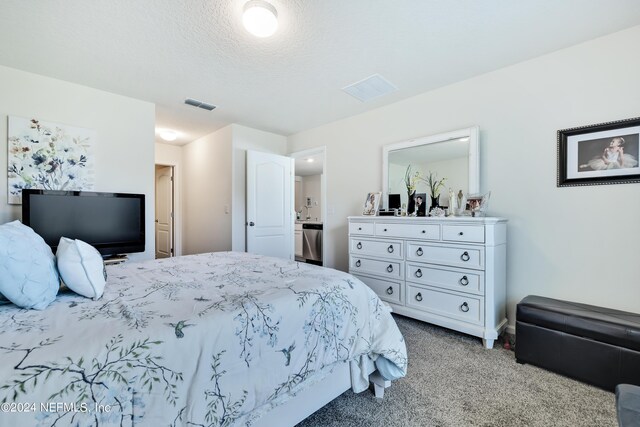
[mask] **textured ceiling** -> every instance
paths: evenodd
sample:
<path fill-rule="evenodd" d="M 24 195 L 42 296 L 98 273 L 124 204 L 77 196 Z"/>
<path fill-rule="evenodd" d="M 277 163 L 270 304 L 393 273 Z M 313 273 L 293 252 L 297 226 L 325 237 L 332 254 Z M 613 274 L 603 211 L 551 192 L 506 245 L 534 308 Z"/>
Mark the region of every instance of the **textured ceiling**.
<path fill-rule="evenodd" d="M 269 0 L 278 9 L 280 28 L 272 38 L 257 39 L 241 28 L 241 11 L 246 0 L 4 0 L 0 1 L 0 64 L 156 103 L 158 127 L 171 128 L 183 133 L 177 143 L 187 142 L 232 122 L 286 135 L 388 104 L 433 89 L 640 23 L 640 0 L 482 0 Z M 363 104 L 341 91 L 342 87 L 378 72 L 400 89 L 396 93 Z M 181 104 L 187 96 L 217 105 L 219 109 L 209 112 Z"/>

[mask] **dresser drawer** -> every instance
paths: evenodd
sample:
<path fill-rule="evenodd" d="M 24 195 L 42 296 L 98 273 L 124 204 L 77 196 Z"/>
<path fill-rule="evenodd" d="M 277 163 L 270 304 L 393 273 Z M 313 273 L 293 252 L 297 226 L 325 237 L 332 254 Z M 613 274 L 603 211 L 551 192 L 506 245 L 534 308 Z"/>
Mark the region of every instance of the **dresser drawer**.
<path fill-rule="evenodd" d="M 400 241 L 376 240 L 353 238 L 350 239 L 350 251 L 353 255 L 362 256 L 368 256 L 383 257 L 389 259 L 403 260 L 403 243 Z"/>
<path fill-rule="evenodd" d="M 385 237 L 395 237 L 428 240 L 440 240 L 440 225 L 436 224 L 404 224 L 382 223 L 375 223 L 375 235 Z"/>
<path fill-rule="evenodd" d="M 407 263 L 406 268 L 406 280 L 412 282 L 456 291 L 472 293 L 479 295 L 484 295 L 484 273 L 478 271 L 458 269 L 449 269 L 435 268 L 421 264 Z"/>
<path fill-rule="evenodd" d="M 351 254 L 350 259 L 350 266 L 349 271 L 353 274 L 371 274 L 388 278 L 402 279 L 404 276 L 404 262 L 376 260 L 372 259 L 359 257 Z"/>
<path fill-rule="evenodd" d="M 479 269 L 484 269 L 484 247 L 453 246 L 433 245 L 425 244 L 421 242 L 407 242 L 407 260 L 416 261 L 434 264 L 441 264 L 466 268 Z"/>
<path fill-rule="evenodd" d="M 475 296 L 455 294 L 433 289 L 417 286 L 407 283 L 407 306 L 420 310 L 427 311 L 439 315 L 479 325 L 484 325 L 484 298 Z"/>
<path fill-rule="evenodd" d="M 447 241 L 462 242 L 485 243 L 485 230 L 484 226 L 466 225 L 442 225 L 442 240 Z"/>
<path fill-rule="evenodd" d="M 401 282 L 388 280 L 353 274 L 353 275 L 364 283 L 376 293 L 382 300 L 398 304 L 402 304 L 403 296 L 401 293 Z"/>
<path fill-rule="evenodd" d="M 349 234 L 370 235 L 374 234 L 374 222 L 349 222 Z"/>

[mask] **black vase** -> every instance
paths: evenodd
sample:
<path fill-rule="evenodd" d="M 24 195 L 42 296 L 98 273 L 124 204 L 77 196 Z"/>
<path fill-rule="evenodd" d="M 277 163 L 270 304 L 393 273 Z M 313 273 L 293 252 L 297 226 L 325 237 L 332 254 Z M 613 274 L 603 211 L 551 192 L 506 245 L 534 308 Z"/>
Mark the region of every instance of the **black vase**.
<path fill-rule="evenodd" d="M 437 196 L 431 196 L 431 204 L 429 210 L 430 213 L 434 208 L 439 207 L 439 195 Z"/>

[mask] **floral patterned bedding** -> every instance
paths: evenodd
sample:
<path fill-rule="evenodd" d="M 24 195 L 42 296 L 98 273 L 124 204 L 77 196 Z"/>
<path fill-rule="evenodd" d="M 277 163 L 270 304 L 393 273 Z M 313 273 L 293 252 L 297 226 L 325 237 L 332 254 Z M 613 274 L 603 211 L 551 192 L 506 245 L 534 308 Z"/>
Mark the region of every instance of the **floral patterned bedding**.
<path fill-rule="evenodd" d="M 407 358 L 404 340 L 388 311 L 373 292 L 353 276 L 338 271 L 291 261 L 230 251 L 111 266 L 104 296 L 98 302 L 69 293 L 61 293 L 55 302 L 44 311 L 23 310 L 11 305 L 0 305 L 0 426 L 56 426 L 71 425 L 216 426 L 247 425 L 273 406 L 283 402 L 328 373 L 336 362 L 350 360 L 354 392 L 368 387 L 364 371 L 373 359 L 393 366 L 401 377 L 406 371 Z"/>

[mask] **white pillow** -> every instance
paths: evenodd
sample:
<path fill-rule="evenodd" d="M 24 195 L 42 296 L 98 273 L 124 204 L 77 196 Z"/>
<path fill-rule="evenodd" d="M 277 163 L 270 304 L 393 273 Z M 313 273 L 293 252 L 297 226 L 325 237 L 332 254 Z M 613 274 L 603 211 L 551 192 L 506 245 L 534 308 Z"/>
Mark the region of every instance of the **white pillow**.
<path fill-rule="evenodd" d="M 50 248 L 41 237 L 29 227 L 24 225 L 19 221 L 15 221 L 0 225 L 0 293 L 9 300 L 18 306 L 24 308 L 42 310 L 55 300 L 60 284 L 58 273 L 55 264 L 55 258 Z"/>
<path fill-rule="evenodd" d="M 66 286 L 77 294 L 90 298 L 99 299 L 103 294 L 107 276 L 102 256 L 94 247 L 80 240 L 75 240 L 62 237 L 59 242 L 56 254 L 58 270 L 63 281 Z"/>

